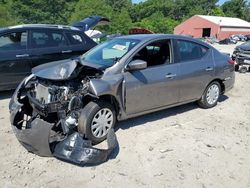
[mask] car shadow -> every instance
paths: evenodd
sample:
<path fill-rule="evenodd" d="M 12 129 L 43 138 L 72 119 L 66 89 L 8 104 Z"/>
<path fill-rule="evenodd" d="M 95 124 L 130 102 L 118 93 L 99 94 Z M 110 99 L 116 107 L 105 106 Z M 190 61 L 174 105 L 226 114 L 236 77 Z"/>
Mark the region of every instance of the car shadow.
<path fill-rule="evenodd" d="M 1 91 L 0 94 L 0 100 L 2 100 L 6 99 L 11 98 L 14 92 L 14 90 L 10 90 L 8 91 Z"/>
<path fill-rule="evenodd" d="M 191 103 L 187 104 L 171 108 L 159 111 L 144 115 L 129 119 L 124 121 L 118 122 L 117 126 L 115 127 L 115 131 L 119 130 L 120 129 L 125 130 L 134 127 L 139 126 L 137 125 L 142 125 L 146 123 L 151 122 L 164 118 L 174 116 L 178 114 L 181 114 L 194 109 L 199 108 L 197 104 L 195 103 Z"/>
<path fill-rule="evenodd" d="M 117 126 L 115 127 L 115 131 L 117 131 L 120 129 L 124 130 L 141 125 L 142 125 L 146 123 L 156 121 L 160 119 L 173 116 L 187 112 L 195 109 L 200 108 L 195 101 L 194 103 L 190 103 L 183 105 L 179 105 L 181 106 L 174 107 L 167 109 L 155 112 L 140 116 L 123 121 L 117 123 Z M 223 102 L 227 100 L 229 98 L 225 95 L 222 95 L 219 100 L 219 102 Z"/>

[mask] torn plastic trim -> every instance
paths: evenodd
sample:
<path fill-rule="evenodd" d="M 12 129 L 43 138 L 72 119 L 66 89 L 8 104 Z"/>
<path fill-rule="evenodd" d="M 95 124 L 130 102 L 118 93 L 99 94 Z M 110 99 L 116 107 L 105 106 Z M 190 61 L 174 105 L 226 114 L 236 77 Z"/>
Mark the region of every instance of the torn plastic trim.
<path fill-rule="evenodd" d="M 22 106 L 22 105 L 23 104 L 19 103 L 18 98 L 18 94 L 19 96 L 20 89 L 24 87 L 25 80 L 23 80 L 16 89 L 9 103 L 9 111 L 11 112 Z"/>
<path fill-rule="evenodd" d="M 89 140 L 84 140 L 80 135 L 78 132 L 76 132 L 67 137 L 65 140 L 57 144 L 54 151 L 53 155 L 57 158 L 61 160 L 81 166 L 94 165 L 100 164 L 107 161 L 109 158 L 113 150 L 118 147 L 118 142 L 115 134 L 113 129 L 112 129 L 108 132 L 107 139 L 107 144 L 108 148 L 106 149 L 102 149 L 94 148 Z"/>
<path fill-rule="evenodd" d="M 23 115 L 20 111 L 20 110 L 16 109 L 16 110 L 11 112 L 11 122 L 13 131 L 18 140 L 28 151 L 38 155 L 40 156 L 47 157 L 52 156 L 51 149 L 50 151 L 49 139 L 50 133 L 53 126 L 53 124 L 48 123 L 42 120 L 43 119 L 36 118 L 32 121 L 30 122 L 28 126 L 30 128 L 21 129 L 23 128 L 18 125 L 18 122 L 22 121 Z"/>

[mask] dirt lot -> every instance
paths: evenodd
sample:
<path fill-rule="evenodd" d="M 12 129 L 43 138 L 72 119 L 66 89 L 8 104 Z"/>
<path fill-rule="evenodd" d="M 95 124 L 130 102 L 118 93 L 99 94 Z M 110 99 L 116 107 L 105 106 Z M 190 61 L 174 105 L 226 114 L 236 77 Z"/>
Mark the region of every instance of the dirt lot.
<path fill-rule="evenodd" d="M 189 104 L 140 117 L 119 123 L 116 133 L 119 141 L 119 149 L 110 161 L 101 165 L 94 167 L 79 167 L 65 163 L 53 158 L 43 158 L 27 152 L 19 143 L 12 132 L 9 122 L 8 106 L 9 98 L 12 92 L 4 92 L 0 93 L 0 165 L 0 187 L 121 187 L 198 187 L 203 188 L 214 187 L 218 188 L 223 187 L 250 187 L 250 77 L 250 73 L 242 74 L 237 73 L 235 88 L 221 98 L 218 106 L 212 109 L 206 110 L 198 108 L 196 104 Z M 233 46 L 218 46 L 222 51 L 232 53 Z"/>

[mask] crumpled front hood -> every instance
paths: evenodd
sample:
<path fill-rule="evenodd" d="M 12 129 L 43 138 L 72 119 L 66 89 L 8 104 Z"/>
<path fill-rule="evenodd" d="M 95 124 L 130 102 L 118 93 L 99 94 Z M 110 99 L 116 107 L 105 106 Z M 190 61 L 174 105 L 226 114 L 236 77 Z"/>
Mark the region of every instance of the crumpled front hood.
<path fill-rule="evenodd" d="M 36 76 L 42 78 L 52 80 L 64 80 L 70 78 L 70 77 L 74 71 L 77 66 L 78 63 L 76 59 L 67 59 L 65 60 L 57 61 L 41 65 L 36 67 L 32 69 L 32 73 Z"/>
<path fill-rule="evenodd" d="M 106 67 L 99 65 L 91 63 L 85 61 L 81 61 L 80 58 L 75 58 L 77 59 L 69 59 L 57 61 L 41 65 L 36 67 L 32 69 L 32 74 L 40 78 L 51 80 L 55 80 L 58 81 L 63 80 L 67 80 L 75 77 L 78 75 L 79 71 L 75 71 L 79 69 L 80 69 L 85 66 L 85 67 L 89 67 L 94 68 L 100 70 L 104 70 Z"/>

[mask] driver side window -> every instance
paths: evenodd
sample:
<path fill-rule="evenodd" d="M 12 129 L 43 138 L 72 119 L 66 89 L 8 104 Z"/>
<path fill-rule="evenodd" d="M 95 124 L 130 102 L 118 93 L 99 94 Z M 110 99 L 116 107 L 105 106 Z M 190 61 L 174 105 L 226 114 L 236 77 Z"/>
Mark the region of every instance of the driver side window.
<path fill-rule="evenodd" d="M 150 67 L 158 65 L 167 64 L 169 64 L 171 61 L 170 40 L 160 40 L 162 41 L 157 41 L 149 44 L 140 50 L 133 58 L 133 60 L 137 60 L 139 59 L 147 62 L 147 66 Z"/>

